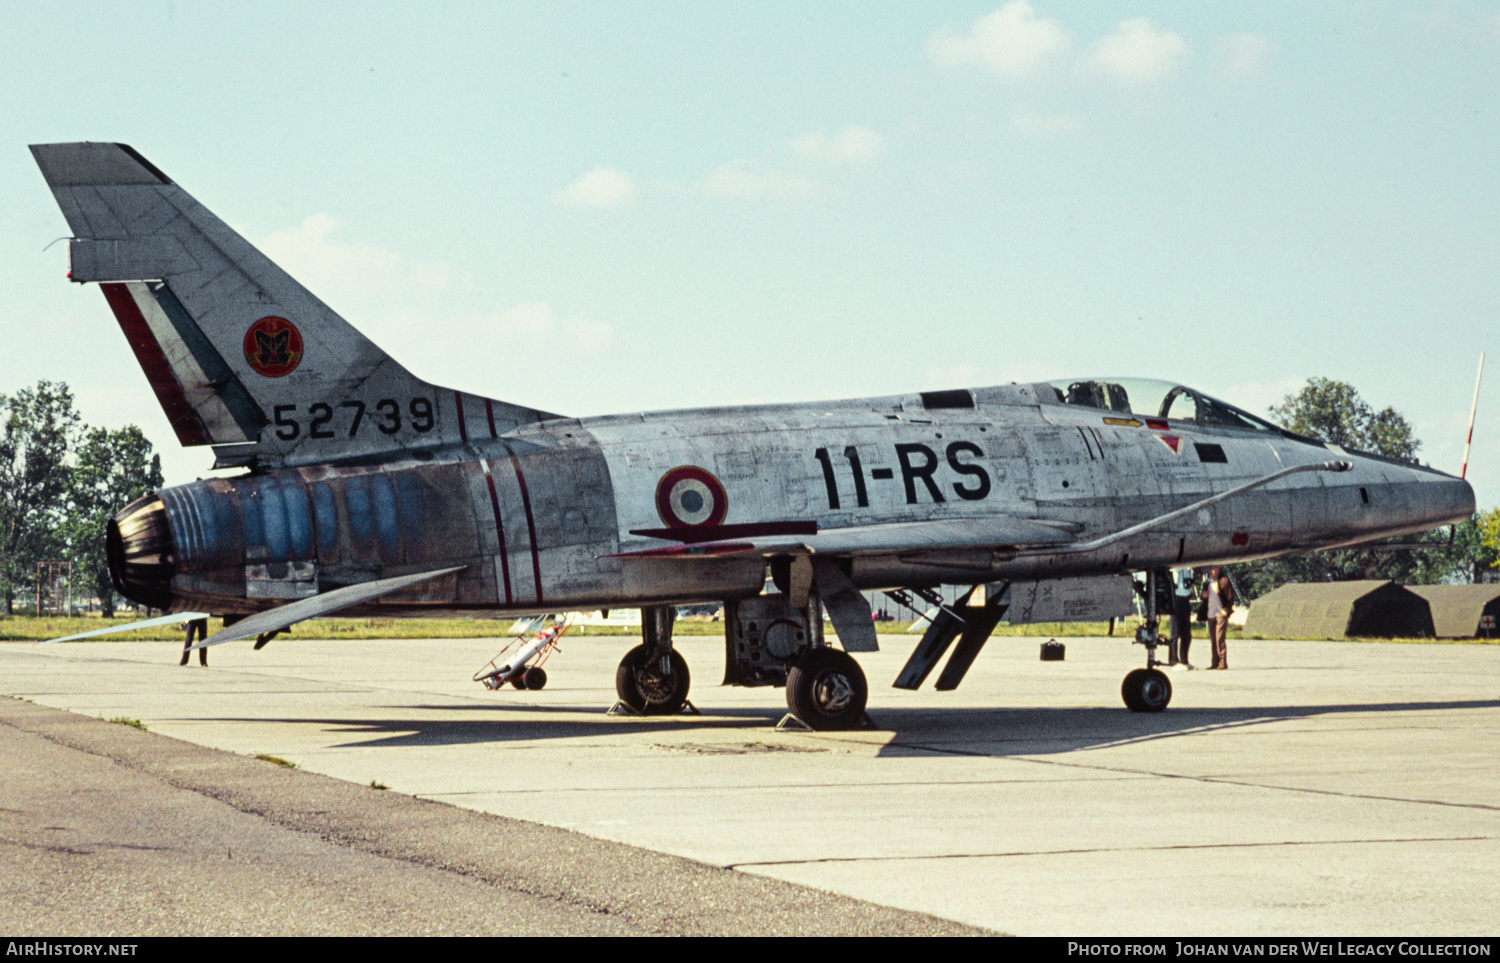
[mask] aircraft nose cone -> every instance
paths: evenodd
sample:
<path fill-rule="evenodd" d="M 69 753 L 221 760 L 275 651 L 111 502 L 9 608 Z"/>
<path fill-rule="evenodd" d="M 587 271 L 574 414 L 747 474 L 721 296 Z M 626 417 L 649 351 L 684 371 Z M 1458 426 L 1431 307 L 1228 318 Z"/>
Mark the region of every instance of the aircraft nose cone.
<path fill-rule="evenodd" d="M 1476 509 L 1476 498 L 1472 487 L 1466 480 L 1450 476 L 1441 476 L 1417 487 L 1421 503 L 1418 508 L 1422 515 L 1434 526 L 1465 521 L 1472 517 Z"/>
<path fill-rule="evenodd" d="M 1448 486 L 1448 494 L 1452 502 L 1455 512 L 1463 515 L 1467 519 L 1475 513 L 1477 504 L 1473 488 L 1465 479 L 1454 479 Z"/>

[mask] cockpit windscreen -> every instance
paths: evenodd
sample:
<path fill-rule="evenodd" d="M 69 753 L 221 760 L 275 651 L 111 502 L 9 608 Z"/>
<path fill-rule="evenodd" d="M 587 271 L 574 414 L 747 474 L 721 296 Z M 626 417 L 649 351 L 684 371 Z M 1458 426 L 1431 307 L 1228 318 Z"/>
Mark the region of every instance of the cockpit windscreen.
<path fill-rule="evenodd" d="M 1099 409 L 1125 415 L 1195 422 L 1199 424 L 1279 433 L 1280 429 L 1265 420 L 1188 387 L 1154 379 L 1093 378 L 1060 380 L 1046 383 L 1054 392 L 1059 403 Z"/>

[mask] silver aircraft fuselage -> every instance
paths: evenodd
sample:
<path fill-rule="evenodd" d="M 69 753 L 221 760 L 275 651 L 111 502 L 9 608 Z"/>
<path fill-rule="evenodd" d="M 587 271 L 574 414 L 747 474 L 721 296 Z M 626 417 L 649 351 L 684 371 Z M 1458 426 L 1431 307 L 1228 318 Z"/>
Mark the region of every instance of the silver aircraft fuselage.
<path fill-rule="evenodd" d="M 300 620 L 337 613 L 536 612 L 641 607 L 643 641 L 622 658 L 615 680 L 622 707 L 648 714 L 674 714 L 686 705 L 690 671 L 670 642 L 675 603 L 725 602 L 726 684 L 786 686 L 790 714 L 815 729 L 860 725 L 868 687 L 853 653 L 878 649 L 871 606 L 860 590 L 885 589 L 901 605 L 931 604 L 927 629 L 895 685 L 915 689 L 951 646 L 937 689 L 955 688 L 1026 580 L 1070 596 L 1063 614 L 1124 614 L 1135 583 L 1117 576 L 1089 603 L 1089 583 L 1056 580 L 1146 571 L 1145 617 L 1136 637 L 1147 649 L 1147 667 L 1127 675 L 1121 695 L 1133 712 L 1165 709 L 1171 682 L 1154 667 L 1163 569 L 1355 544 L 1466 520 L 1475 508 L 1470 486 L 1438 471 L 1345 450 L 1293 434 L 1180 384 L 1136 379 L 1084 379 L 811 404 L 707 409 L 576 419 L 438 386 L 418 378 L 125 143 L 32 144 L 32 153 L 70 228 L 68 278 L 98 285 L 181 444 L 213 447 L 216 467 L 246 471 L 141 496 L 108 523 L 106 547 L 115 588 L 132 600 L 188 616 L 190 641 L 217 614 L 225 627 L 193 648 L 254 637 L 257 649 Z M 944 584 L 969 587 L 951 607 L 932 588 Z M 839 650 L 823 638 L 824 613 L 839 634 Z M 1020 602 L 1022 619 L 1041 610 Z"/>
<path fill-rule="evenodd" d="M 762 592 L 770 555 L 763 532 L 793 529 L 779 543 L 814 545 L 802 532 L 910 530 L 913 523 L 939 523 L 946 532 L 999 516 L 1055 533 L 1059 548 L 1121 530 L 1284 468 L 1341 459 L 1354 465 L 1346 472 L 1298 474 L 1093 552 L 1048 551 L 1046 538 L 980 547 L 904 540 L 849 554 L 850 577 L 860 589 L 1083 576 L 1241 560 L 1378 539 L 1465 520 L 1475 508 L 1468 483 L 1433 469 L 1344 450 L 1263 427 L 1148 416 L 1065 402 L 1044 383 L 823 403 L 707 409 L 544 421 L 491 437 L 481 399 L 437 396 L 433 405 L 460 418 L 470 399 L 463 441 L 377 464 L 327 464 L 195 482 L 158 493 L 172 541 L 168 593 L 175 607 L 242 613 L 376 578 L 452 566 L 461 570 L 360 611 L 474 610 L 555 611 L 746 598 Z M 684 467 L 677 503 L 661 490 Z M 709 540 L 679 538 L 697 527 L 711 534 Z"/>

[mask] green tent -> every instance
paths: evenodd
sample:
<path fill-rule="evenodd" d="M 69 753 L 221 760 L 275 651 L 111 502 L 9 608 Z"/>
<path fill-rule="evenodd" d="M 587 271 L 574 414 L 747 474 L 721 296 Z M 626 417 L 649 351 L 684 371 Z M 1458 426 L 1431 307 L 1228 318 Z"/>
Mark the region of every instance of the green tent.
<path fill-rule="evenodd" d="M 1500 583 L 1466 585 L 1424 585 L 1410 586 L 1410 590 L 1426 600 L 1429 606 L 1436 636 L 1442 638 L 1495 637 L 1500 634 L 1495 627 L 1500 621 Z"/>
<path fill-rule="evenodd" d="M 1245 628 L 1245 634 L 1268 638 L 1421 637 L 1434 635 L 1433 620 L 1426 600 L 1412 591 L 1387 580 L 1358 580 L 1340 582 L 1287 584 L 1255 600 L 1250 608 Z"/>

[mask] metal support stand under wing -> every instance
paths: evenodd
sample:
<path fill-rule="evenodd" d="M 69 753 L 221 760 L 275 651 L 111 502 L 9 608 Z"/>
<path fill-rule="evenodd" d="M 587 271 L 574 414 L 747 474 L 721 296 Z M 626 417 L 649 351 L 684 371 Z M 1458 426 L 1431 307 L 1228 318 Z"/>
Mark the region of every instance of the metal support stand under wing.
<path fill-rule="evenodd" d="M 958 686 L 988 639 L 1009 607 L 1009 593 L 1000 586 L 992 586 L 983 606 L 968 605 L 965 610 L 968 621 L 959 638 L 958 643 L 934 686 L 939 691 L 953 690 Z"/>
<path fill-rule="evenodd" d="M 892 685 L 896 687 L 911 690 L 917 690 L 964 628 L 964 619 L 953 609 L 941 604 L 940 598 L 930 591 L 915 590 L 925 599 L 938 606 L 938 611 L 932 620 L 918 645 Z M 885 593 L 901 604 L 918 611 L 912 603 L 905 590 Z M 956 603 L 959 608 L 964 607 L 973 593 L 972 589 Z"/>
<path fill-rule="evenodd" d="M 947 691 L 957 687 L 1009 606 L 1008 583 L 1000 583 L 986 587 L 976 586 L 963 596 L 954 607 L 941 606 L 926 632 L 894 683 L 895 687 L 913 690 L 918 689 L 955 640 L 959 642 L 935 685 L 937 689 Z M 910 608 L 909 596 L 904 592 L 886 594 Z M 976 594 L 982 594 L 983 602 L 974 605 Z M 933 601 L 924 591 L 923 597 Z"/>

